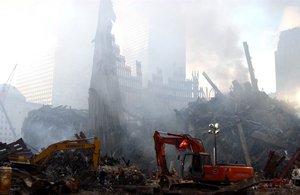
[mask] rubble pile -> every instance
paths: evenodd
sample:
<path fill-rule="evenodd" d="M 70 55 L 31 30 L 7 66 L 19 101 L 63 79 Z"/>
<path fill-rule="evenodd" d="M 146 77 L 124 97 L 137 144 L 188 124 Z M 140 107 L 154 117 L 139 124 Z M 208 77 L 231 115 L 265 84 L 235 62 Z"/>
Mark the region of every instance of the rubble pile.
<path fill-rule="evenodd" d="M 61 193 L 78 192 L 80 188 L 88 183 L 88 185 L 95 185 L 97 182 L 97 174 L 91 171 L 90 162 L 88 157 L 91 156 L 91 151 L 76 151 L 71 150 L 65 151 L 59 151 L 54 154 L 47 164 L 45 168 L 40 170 L 35 165 L 31 164 L 31 159 L 35 156 L 26 146 L 22 139 L 20 139 L 9 144 L 1 143 L 0 165 L 3 167 L 12 167 L 11 192 L 20 193 L 37 193 L 35 194 Z"/>
<path fill-rule="evenodd" d="M 44 106 L 39 109 L 29 112 L 29 113 L 23 124 L 22 131 L 23 139 L 30 145 L 37 149 L 44 147 L 60 140 L 62 140 L 72 136 L 79 131 L 87 128 L 87 119 L 88 115 L 87 111 L 68 108 L 65 106 L 52 107 L 50 106 Z M 43 138 L 47 137 L 47 139 Z"/>
<path fill-rule="evenodd" d="M 44 173 L 47 177 L 49 181 L 55 181 L 63 178 L 66 179 L 72 179 L 70 178 L 79 179 L 84 178 L 86 173 L 87 172 L 91 171 L 91 161 L 90 157 L 92 156 L 92 151 L 83 151 L 79 150 L 74 151 L 71 150 L 67 151 L 60 151 L 55 154 L 49 161 L 47 166 L 45 168 Z"/>
<path fill-rule="evenodd" d="M 40 173 L 39 174 L 35 173 L 35 174 L 17 168 L 13 168 L 12 173 L 12 180 L 11 193 L 16 194 L 54 194 L 69 193 L 73 192 L 74 193 L 79 191 L 80 182 L 78 180 L 70 178 L 68 179 L 63 179 L 57 180 L 53 182 L 50 182 L 46 176 Z"/>
<path fill-rule="evenodd" d="M 144 174 L 142 173 L 140 169 L 133 165 L 128 164 L 131 162 L 124 160 L 123 158 L 123 163 L 118 159 L 112 158 L 114 157 L 104 156 L 101 160 L 99 179 L 100 183 L 104 184 L 123 185 L 145 185 L 146 183 L 146 178 Z"/>
<path fill-rule="evenodd" d="M 9 144 L 0 142 L 0 165 L 10 161 L 10 160 L 14 160 L 18 155 L 23 155 L 24 157 L 29 159 L 33 154 L 29 148 L 26 145 L 22 138 L 21 138 L 16 141 Z"/>
<path fill-rule="evenodd" d="M 66 143 L 66 149 L 58 150 L 49 150 L 53 145 L 48 146 L 44 151 L 51 151 L 48 156 L 44 156 L 46 163 L 42 166 L 33 163 L 37 156 L 43 155 L 43 152 L 37 155 L 32 154 L 22 139 L 9 144 L 1 143 L 0 166 L 11 168 L 12 172 L 11 187 L 11 192 L 37 194 L 44 194 L 75 193 L 84 190 L 88 193 L 95 191 L 103 193 L 113 193 L 123 194 L 121 186 L 133 186 L 146 184 L 146 179 L 143 173 L 135 165 L 130 165 L 130 161 L 123 158 L 120 160 L 110 156 L 103 156 L 99 165 L 99 169 L 95 170 L 93 159 L 95 157 L 94 148 L 89 148 L 83 147 L 87 142 L 85 134 L 81 131 L 80 134 L 75 134 L 76 140 L 66 140 L 61 142 L 55 143 L 55 147 L 62 147 L 61 143 Z M 96 143 L 94 138 L 94 144 Z"/>
<path fill-rule="evenodd" d="M 209 123 L 219 123 L 221 131 L 217 138 L 218 159 L 220 163 L 244 163 L 252 165 L 257 170 L 262 170 L 266 160 L 265 158 L 268 154 L 269 150 L 281 151 L 282 152 L 286 151 L 289 156 L 299 147 L 298 142 L 300 134 L 300 121 L 295 112 L 289 105 L 269 97 L 266 93 L 254 90 L 246 85 L 243 87 L 236 82 L 234 89 L 227 95 L 219 95 L 207 102 L 203 100 L 199 99 L 195 102 L 190 103 L 186 109 L 176 112 L 177 118 L 184 123 L 190 134 L 200 138 L 204 143 L 209 153 L 212 153 L 212 149 L 214 144 L 214 140 L 212 135 L 207 133 Z"/>

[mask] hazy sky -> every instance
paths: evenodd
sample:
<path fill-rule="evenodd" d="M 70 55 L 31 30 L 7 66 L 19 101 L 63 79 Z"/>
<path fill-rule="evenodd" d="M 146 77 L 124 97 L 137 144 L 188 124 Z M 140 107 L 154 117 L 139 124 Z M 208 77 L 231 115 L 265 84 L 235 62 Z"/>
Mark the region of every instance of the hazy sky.
<path fill-rule="evenodd" d="M 205 71 L 211 76 L 214 81 L 221 83 L 226 80 L 228 75 L 239 75 L 244 78 L 246 61 L 244 56 L 242 42 L 247 40 L 258 82 L 259 88 L 263 89 L 267 92 L 275 92 L 274 52 L 276 49 L 280 31 L 295 27 L 300 25 L 300 8 L 298 1 L 279 0 L 275 1 L 269 0 L 254 0 L 250 1 L 236 0 L 228 0 L 224 1 L 218 0 L 177 0 L 181 5 L 186 14 L 187 26 L 187 77 L 190 77 L 192 70 Z M 85 4 L 98 7 L 98 0 L 0 0 L 0 83 L 5 82 L 16 63 L 19 63 L 19 69 L 26 66 L 37 55 L 44 50 L 55 48 L 58 29 L 59 13 L 67 14 L 69 8 L 63 6 L 72 6 L 72 3 L 77 4 Z M 155 10 L 147 10 L 148 5 L 158 3 L 162 6 L 172 6 L 169 0 L 113 0 L 115 7 L 117 19 L 116 25 L 116 39 L 117 43 L 123 45 L 119 38 L 121 33 L 129 33 L 120 29 L 120 22 L 126 22 L 126 17 L 130 12 L 135 13 L 155 14 Z M 96 24 L 86 21 L 86 25 L 94 25 L 96 30 Z M 95 13 L 96 18 L 99 13 Z M 123 17 L 118 22 L 118 18 Z M 230 78 L 229 82 L 234 79 Z"/>

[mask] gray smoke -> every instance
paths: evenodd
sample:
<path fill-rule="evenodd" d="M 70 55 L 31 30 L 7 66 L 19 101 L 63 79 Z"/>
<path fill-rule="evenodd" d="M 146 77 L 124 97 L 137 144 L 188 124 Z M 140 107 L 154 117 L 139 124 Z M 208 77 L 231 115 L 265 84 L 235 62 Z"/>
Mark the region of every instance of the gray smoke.
<path fill-rule="evenodd" d="M 188 37 L 188 53 L 189 57 L 188 61 L 191 65 L 190 69 L 200 69 L 201 71 L 206 71 L 219 85 L 221 89 L 227 89 L 233 79 L 237 79 L 241 81 L 246 81 L 248 77 L 246 66 L 243 63 L 243 52 L 239 38 L 239 34 L 236 28 L 227 18 L 228 11 L 222 7 L 218 7 L 219 4 L 214 1 L 207 4 L 208 5 L 203 6 L 203 2 L 195 2 L 192 4 L 187 4 Z"/>
<path fill-rule="evenodd" d="M 241 40 L 241 30 L 252 33 L 257 24 L 253 23 L 246 18 L 244 23 L 248 25 L 246 29 L 239 29 L 236 25 L 234 19 L 233 14 L 242 8 L 249 7 L 256 7 L 263 11 L 266 18 L 261 18 L 265 21 L 261 25 L 267 25 L 271 28 L 276 29 L 280 24 L 280 20 L 286 6 L 299 6 L 299 1 L 295 0 L 284 1 L 260 0 L 249 1 L 235 0 L 230 0 L 226 1 L 216 0 L 207 1 L 201 0 L 116 0 L 112 1 L 116 8 L 116 21 L 122 21 L 125 28 L 121 29 L 123 34 L 130 34 L 131 17 L 126 17 L 136 14 L 136 17 L 143 17 L 147 19 L 141 21 L 147 22 L 149 17 L 162 18 L 166 17 L 169 9 L 176 10 L 181 13 L 172 20 L 173 24 L 185 22 L 186 29 L 186 36 L 187 76 L 190 76 L 191 70 L 205 71 L 222 90 L 228 90 L 230 85 L 231 81 L 236 79 L 242 82 L 249 80 L 242 44 L 242 42 L 248 40 Z M 97 0 L 91 0 L 86 3 L 76 0 L 67 0 L 62 3 L 58 3 L 59 13 L 57 20 L 55 20 L 57 29 L 57 47 L 55 51 L 55 56 L 56 70 L 61 74 L 56 74 L 57 84 L 60 88 L 56 92 L 60 94 L 58 104 L 66 104 L 86 109 L 87 105 L 88 91 L 92 66 L 92 57 L 94 45 L 91 41 L 95 38 L 99 1 Z M 151 123 L 146 121 L 143 126 L 136 127 L 137 131 L 132 131 L 130 136 L 135 137 L 137 141 L 136 145 L 132 145 L 131 150 L 140 146 L 140 150 L 144 149 L 141 140 L 147 139 L 147 144 L 144 151 L 146 155 L 149 150 L 153 156 L 152 130 L 156 128 L 165 130 L 169 130 L 170 126 L 155 122 Z M 166 36 L 175 33 L 167 27 L 162 25 L 161 28 L 165 30 Z M 252 45 L 257 44 L 248 42 L 251 54 Z M 160 41 L 162 47 L 165 44 L 164 37 Z M 161 56 L 161 58 L 171 58 L 174 56 Z M 147 61 L 142 61 L 142 66 L 147 65 Z M 122 43 L 115 42 L 118 44 L 122 47 Z M 172 42 L 178 42 L 175 38 Z M 130 143 L 133 140 L 127 139 Z M 143 133 L 146 128 L 147 133 Z M 36 18 L 40 17 L 37 13 Z M 262 28 L 265 26 L 258 26 Z"/>
<path fill-rule="evenodd" d="M 118 9 L 118 4 L 128 8 L 132 12 L 137 12 L 141 9 L 145 11 L 141 17 L 146 17 L 150 30 L 152 25 L 163 30 L 167 36 L 162 36 L 160 42 L 162 47 L 167 47 L 170 42 L 180 42 L 175 35 L 174 29 L 179 28 L 184 28 L 185 33 L 186 51 L 187 77 L 191 77 L 191 71 L 195 70 L 200 72 L 205 71 L 214 78 L 219 83 L 221 88 L 228 88 L 232 80 L 237 79 L 243 82 L 248 80 L 248 73 L 243 62 L 244 57 L 242 47 L 242 42 L 240 39 L 238 30 L 233 24 L 228 15 L 230 11 L 229 9 L 231 5 L 238 4 L 234 1 L 223 3 L 220 1 L 208 1 L 210 2 L 188 0 L 190 1 L 174 1 L 170 0 L 160 1 L 140 1 L 132 8 L 133 1 L 122 1 L 114 0 L 115 4 Z M 155 66 L 158 64 L 164 64 L 166 58 L 176 58 L 177 56 L 171 56 L 171 51 L 169 55 L 160 56 L 161 62 L 157 60 L 156 64 L 148 64 L 142 61 L 142 64 L 146 66 Z M 123 10 L 116 14 L 118 23 L 118 15 L 126 18 L 126 14 L 130 14 Z M 167 21 L 172 24 L 160 22 L 159 20 L 154 24 L 150 22 L 158 18 Z M 122 22 L 127 22 L 130 27 L 131 22 L 122 19 Z M 150 69 L 143 66 L 144 70 Z M 175 48 L 171 46 L 169 46 L 171 50 Z M 174 19 L 167 19 L 171 16 Z M 175 37 L 170 41 L 170 37 Z M 164 70 L 164 66 L 159 68 Z M 125 31 L 127 30 L 125 26 Z"/>
<path fill-rule="evenodd" d="M 218 0 L 207 1 L 191 0 L 166 0 L 162 1 L 156 0 L 147 0 L 139 1 L 129 0 L 125 1 L 119 0 L 113 0 L 114 4 L 116 8 L 117 24 L 119 19 L 122 24 L 123 34 L 130 33 L 132 25 L 135 21 L 131 19 L 125 20 L 135 14 L 140 18 L 159 18 L 163 19 L 168 16 L 171 11 L 176 10 L 181 17 L 177 16 L 171 22 L 180 25 L 184 20 L 186 23 L 186 46 L 187 77 L 190 77 L 193 70 L 207 72 L 216 83 L 223 90 L 227 90 L 231 84 L 231 81 L 236 79 L 242 82 L 249 81 L 248 71 L 242 44 L 243 41 L 248 41 L 250 52 L 253 56 L 258 55 L 262 52 L 256 48 L 266 47 L 275 49 L 276 43 L 285 9 L 289 6 L 299 6 L 299 1 L 291 0 L 287 1 L 257 0 L 252 1 L 230 0 L 225 2 Z M 256 64 L 253 65 L 257 75 L 261 77 L 264 73 L 261 72 L 263 68 L 258 66 L 262 66 L 265 61 L 259 63 L 256 57 Z M 171 36 L 175 33 L 166 25 L 161 27 L 165 32 Z M 156 66 L 148 63 L 143 59 L 141 61 L 143 66 L 143 70 L 148 70 L 147 66 Z M 247 40 L 248 36 L 257 37 L 255 42 Z M 264 59 L 271 62 L 274 58 L 269 56 Z M 164 38 L 161 39 L 162 47 L 166 43 Z M 164 55 L 165 58 L 173 57 Z M 265 38 L 260 38 L 264 34 Z M 179 41 L 174 38 L 174 42 Z M 141 21 L 147 23 L 147 20 Z M 146 25 L 142 23 L 140 26 Z M 118 41 L 118 33 L 116 37 Z M 270 72 L 275 71 L 270 69 Z M 127 23 L 129 27 L 126 27 Z M 263 45 L 267 44 L 271 46 Z"/>

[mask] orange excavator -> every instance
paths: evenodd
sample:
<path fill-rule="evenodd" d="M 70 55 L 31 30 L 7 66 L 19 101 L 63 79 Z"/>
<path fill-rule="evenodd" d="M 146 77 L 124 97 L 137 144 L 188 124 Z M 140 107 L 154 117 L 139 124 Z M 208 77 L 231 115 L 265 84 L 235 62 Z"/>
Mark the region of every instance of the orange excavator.
<path fill-rule="evenodd" d="M 161 170 L 160 185 L 164 187 L 166 186 L 171 187 L 171 185 L 176 184 L 183 183 L 182 181 L 198 183 L 199 182 L 203 183 L 218 184 L 228 184 L 241 181 L 247 179 L 254 177 L 254 172 L 253 167 L 249 167 L 242 165 L 212 165 L 210 159 L 210 155 L 206 153 L 205 149 L 201 140 L 193 137 L 187 134 L 180 134 L 157 131 L 155 131 L 154 134 L 155 149 L 156 153 L 157 163 Z M 180 154 L 178 160 L 181 159 L 180 167 L 178 172 L 176 174 L 168 169 L 167 164 L 165 152 L 165 144 L 174 145 L 177 150 Z"/>

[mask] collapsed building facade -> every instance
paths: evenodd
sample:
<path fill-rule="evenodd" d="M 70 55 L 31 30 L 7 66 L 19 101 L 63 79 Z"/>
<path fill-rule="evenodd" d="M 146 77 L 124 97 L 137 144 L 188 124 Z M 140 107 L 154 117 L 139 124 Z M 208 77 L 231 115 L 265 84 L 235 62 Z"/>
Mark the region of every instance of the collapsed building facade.
<path fill-rule="evenodd" d="M 207 97 L 204 89 L 199 87 L 199 74 L 195 72 L 191 81 L 182 77 L 178 78 L 176 74 L 169 78 L 167 83 L 163 82 L 163 74 L 159 69 L 156 75 L 154 73 L 146 88 L 143 84 L 142 63 L 136 61 L 135 73 L 132 72 L 130 66 L 126 65 L 125 57 L 120 54 L 119 46 L 115 43 L 115 39 L 111 31 L 115 17 L 112 6 L 111 1 L 103 1 L 100 5 L 98 22 L 98 26 L 95 39 L 95 44 L 93 66 L 91 81 L 89 92 L 89 130 L 91 134 L 99 136 L 103 144 L 112 151 L 120 150 L 113 145 L 114 139 L 122 137 L 126 134 L 120 125 L 123 120 L 126 124 L 130 120 L 139 120 L 143 118 L 156 118 L 166 114 L 173 113 L 173 109 L 180 109 L 185 106 L 189 102 L 195 100 L 199 97 Z"/>
<path fill-rule="evenodd" d="M 190 102 L 195 100 L 199 97 L 202 98 L 209 99 L 207 90 L 199 86 L 199 73 L 195 72 L 192 79 L 177 79 L 174 76 L 173 79 L 169 79 L 167 83 L 163 83 L 163 76 L 161 71 L 158 71 L 156 74 L 152 75 L 152 79 L 148 83 L 146 87 L 143 86 L 143 78 L 141 70 L 142 66 L 141 62 L 136 61 L 136 75 L 134 76 L 131 70 L 131 67 L 125 64 L 125 57 L 120 55 L 119 55 L 117 63 L 117 74 L 118 78 L 121 97 L 122 106 L 125 111 L 142 117 L 147 117 L 146 115 L 154 117 L 159 115 L 156 114 L 163 108 L 166 112 L 173 112 L 173 109 L 180 109 L 187 105 L 189 101 Z"/>
<path fill-rule="evenodd" d="M 115 17 L 111 1 L 107 0 L 101 1 L 99 12 L 99 20 L 95 40 L 95 44 L 93 64 L 90 88 L 89 91 L 89 128 L 92 134 L 99 137 L 104 146 L 103 148 L 105 152 L 109 147 L 111 150 L 116 146 L 112 144 L 117 140 L 112 140 L 121 137 L 120 117 L 121 111 L 121 98 L 118 79 L 117 77 L 116 48 L 113 35 L 111 34 L 112 24 L 115 19 Z"/>

